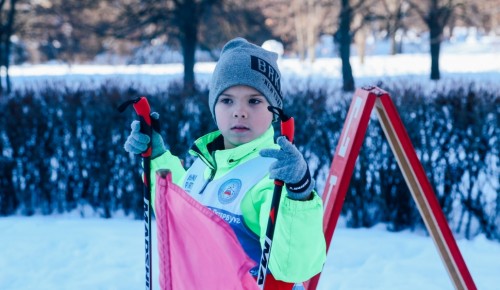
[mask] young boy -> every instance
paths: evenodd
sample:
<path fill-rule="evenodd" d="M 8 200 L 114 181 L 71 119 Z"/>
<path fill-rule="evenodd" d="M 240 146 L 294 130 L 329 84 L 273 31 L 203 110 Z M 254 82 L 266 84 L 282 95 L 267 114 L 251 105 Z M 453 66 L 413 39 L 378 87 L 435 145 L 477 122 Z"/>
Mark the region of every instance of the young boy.
<path fill-rule="evenodd" d="M 186 171 L 177 157 L 166 150 L 161 136 L 155 132 L 152 138 L 152 177 L 158 169 L 170 169 L 173 180 L 194 198 L 215 212 L 230 224 L 247 255 L 259 265 L 262 245 L 264 240 L 274 186 L 274 179 L 284 180 L 286 191 L 282 196 L 269 264 L 271 274 L 266 281 L 266 289 L 292 289 L 293 284 L 305 281 L 321 271 L 325 258 L 326 250 L 322 227 L 323 208 L 321 198 L 313 191 L 314 183 L 302 154 L 284 137 L 279 137 L 276 145 L 273 138 L 274 134 L 272 123 L 275 117 L 268 109 L 269 105 L 282 109 L 283 99 L 277 62 L 277 54 L 267 51 L 239 37 L 228 42 L 224 47 L 211 79 L 209 97 L 209 107 L 219 130 L 197 139 L 189 152 L 197 157 L 191 167 Z M 150 138 L 139 132 L 140 126 L 137 120 L 132 125 L 132 131 L 125 144 L 126 151 L 138 154 L 146 150 Z M 250 271 L 253 276 L 257 276 L 258 265 Z M 153 113 L 152 117 L 157 119 L 159 114 Z M 152 183 L 153 201 L 155 191 Z"/>

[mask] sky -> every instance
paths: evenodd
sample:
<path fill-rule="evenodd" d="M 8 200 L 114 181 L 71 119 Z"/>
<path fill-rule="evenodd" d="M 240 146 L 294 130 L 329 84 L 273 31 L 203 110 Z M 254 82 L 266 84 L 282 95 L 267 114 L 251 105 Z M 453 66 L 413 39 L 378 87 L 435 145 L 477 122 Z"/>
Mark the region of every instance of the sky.
<path fill-rule="evenodd" d="M 25 217 L 18 216 L 0 217 L 0 290 L 86 289 L 123 290 L 144 289 L 144 257 L 143 222 L 124 217 L 108 220 L 96 218 L 80 218 L 77 214 Z M 387 232 L 383 224 L 367 229 L 350 229 L 345 227 L 341 219 L 334 236 L 318 289 L 324 290 L 337 289 L 407 289 L 454 289 L 432 239 L 424 232 Z M 181 78 L 182 66 L 178 64 L 168 65 L 121 66 L 83 65 L 73 66 L 48 64 L 15 66 L 10 69 L 14 86 L 35 86 L 50 82 L 61 81 L 90 86 L 109 81 L 126 83 L 132 81 L 147 88 L 160 87 L 169 79 Z M 485 46 L 472 42 L 445 47 L 441 62 L 444 84 L 448 80 L 474 80 L 486 85 L 497 85 L 500 78 L 500 51 L 498 42 Z M 435 82 L 428 81 L 429 56 L 424 52 L 394 56 L 376 55 L 369 56 L 363 66 L 354 56 L 352 60 L 354 73 L 360 86 L 379 80 L 399 81 L 408 79 L 434 86 Z M 457 236 L 457 243 L 478 289 L 498 289 L 500 284 L 500 243 L 487 240 L 482 234 L 470 241 Z M 298 82 L 319 84 L 326 82 L 340 82 L 340 61 L 334 58 L 322 58 L 313 64 L 303 63 L 294 59 L 282 59 L 279 66 L 283 72 L 284 85 Z M 215 63 L 198 63 L 195 69 L 199 82 L 207 82 Z M 157 282 L 158 268 L 157 251 L 153 251 L 153 261 L 154 289 L 159 289 Z M 157 241 L 153 230 L 153 248 Z"/>

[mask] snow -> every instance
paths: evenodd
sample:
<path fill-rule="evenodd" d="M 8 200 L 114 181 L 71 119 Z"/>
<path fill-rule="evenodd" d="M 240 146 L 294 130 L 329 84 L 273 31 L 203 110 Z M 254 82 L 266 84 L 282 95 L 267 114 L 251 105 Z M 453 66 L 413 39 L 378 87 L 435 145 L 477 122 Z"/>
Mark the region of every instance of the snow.
<path fill-rule="evenodd" d="M 123 290 L 144 288 L 144 226 L 142 221 L 131 220 L 124 217 L 109 220 L 89 218 L 83 219 L 71 215 L 44 217 L 0 217 L 0 290 L 47 289 L 88 289 Z M 431 238 L 423 233 L 406 231 L 397 233 L 387 232 L 383 224 L 369 229 L 349 229 L 340 224 L 335 233 L 319 287 L 323 290 L 338 289 L 454 289 L 450 279 Z M 145 89 L 162 88 L 172 79 L 182 79 L 182 64 L 164 65 L 131 65 L 127 66 L 79 65 L 27 65 L 11 67 L 10 72 L 14 86 L 36 86 L 61 82 L 92 87 L 109 82 L 130 84 L 134 82 Z M 468 40 L 443 47 L 441 62 L 443 80 L 475 80 L 487 85 L 497 85 L 500 78 L 500 59 L 498 38 L 487 43 Z M 430 87 L 436 84 L 428 80 L 430 61 L 428 53 L 416 53 L 391 56 L 378 55 L 367 56 L 365 65 L 361 65 L 355 56 L 351 62 L 358 87 L 379 80 L 408 80 L 425 83 Z M 488 240 L 481 235 L 472 240 L 459 239 L 457 242 L 478 289 L 498 289 L 500 282 L 500 243 Z M 282 58 L 280 62 L 285 88 L 288 84 L 333 82 L 340 86 L 341 79 L 339 58 L 321 58 L 314 64 L 302 63 L 298 60 Z M 195 70 L 198 81 L 207 84 L 214 67 L 213 61 L 196 64 Z M 158 289 L 157 252 L 153 251 L 153 259 L 155 284 L 152 289 Z M 157 243 L 154 230 L 153 244 Z"/>
<path fill-rule="evenodd" d="M 124 84 L 128 85 L 134 84 L 146 90 L 164 89 L 170 80 L 181 80 L 183 72 L 182 63 L 171 64 L 117 65 L 66 65 L 62 64 L 32 65 L 13 66 L 10 70 L 13 86 L 37 86 L 49 83 L 66 83 L 89 86 L 98 86 L 104 83 Z M 375 55 L 367 57 L 362 65 L 356 56 L 352 56 L 351 63 L 357 86 L 375 83 L 381 79 L 385 82 L 393 80 L 407 80 L 431 83 L 429 79 L 430 63 L 430 57 L 427 53 L 391 55 Z M 497 83 L 500 75 L 500 53 L 488 51 L 480 53 L 463 51 L 459 53 L 442 54 L 440 61 L 441 72 L 443 82 L 455 79 L 482 81 L 490 83 Z M 341 86 L 341 62 L 339 58 L 321 58 L 312 64 L 307 62 L 302 62 L 297 59 L 283 58 L 279 62 L 284 88 L 290 84 L 296 85 L 313 82 L 317 84 L 332 83 Z M 207 84 L 214 69 L 216 62 L 198 62 L 195 66 L 195 72 L 197 80 L 202 86 Z"/>
<path fill-rule="evenodd" d="M 144 289 L 144 222 L 124 218 L 112 219 L 82 219 L 70 216 L 30 217 L 8 217 L 0 218 L 0 270 L 0 289 L 7 290 L 40 289 L 60 289 L 85 290 L 89 289 L 118 290 Z M 432 240 L 427 236 L 410 232 L 391 233 L 384 230 L 383 225 L 369 229 L 349 229 L 341 227 L 336 230 L 329 255 L 317 290 L 344 289 L 402 289 L 411 290 L 454 289 Z M 497 289 L 500 284 L 500 244 L 487 240 L 481 235 L 470 241 L 458 239 L 458 245 L 466 262 L 478 289 Z M 153 254 L 153 273 L 155 283 L 152 289 L 158 289 L 158 258 L 156 250 Z M 153 231 L 153 247 L 156 243 L 156 231 Z"/>

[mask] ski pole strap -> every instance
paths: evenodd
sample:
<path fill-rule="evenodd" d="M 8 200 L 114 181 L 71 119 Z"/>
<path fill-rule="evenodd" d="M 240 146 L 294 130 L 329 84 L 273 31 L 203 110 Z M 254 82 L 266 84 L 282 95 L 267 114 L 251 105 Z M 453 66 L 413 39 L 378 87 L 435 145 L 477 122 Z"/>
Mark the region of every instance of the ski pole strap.
<path fill-rule="evenodd" d="M 283 110 L 277 107 L 272 106 L 268 106 L 268 110 L 272 112 L 273 114 L 277 115 L 281 122 L 281 135 L 285 136 L 292 144 L 294 140 L 294 118 L 289 116 L 285 114 Z"/>

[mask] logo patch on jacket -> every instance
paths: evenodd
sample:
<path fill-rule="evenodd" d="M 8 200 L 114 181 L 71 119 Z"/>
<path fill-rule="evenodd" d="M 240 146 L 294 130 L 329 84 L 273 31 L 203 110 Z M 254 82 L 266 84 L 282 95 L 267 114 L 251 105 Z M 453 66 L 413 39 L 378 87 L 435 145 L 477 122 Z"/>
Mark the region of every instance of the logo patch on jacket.
<path fill-rule="evenodd" d="M 194 174 L 190 174 L 186 179 L 184 186 L 185 192 L 186 190 L 189 194 L 191 190 L 197 177 L 198 176 Z"/>
<path fill-rule="evenodd" d="M 235 200 L 239 193 L 242 184 L 240 179 L 230 179 L 226 181 L 220 186 L 220 187 L 218 191 L 218 199 L 220 203 L 225 204 L 231 203 L 231 202 Z"/>

